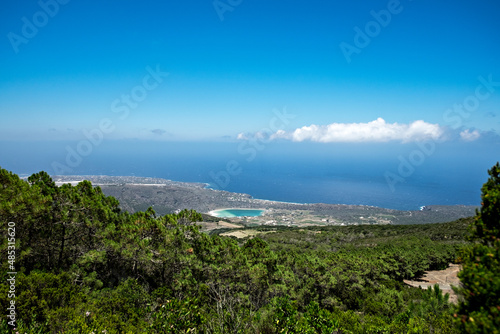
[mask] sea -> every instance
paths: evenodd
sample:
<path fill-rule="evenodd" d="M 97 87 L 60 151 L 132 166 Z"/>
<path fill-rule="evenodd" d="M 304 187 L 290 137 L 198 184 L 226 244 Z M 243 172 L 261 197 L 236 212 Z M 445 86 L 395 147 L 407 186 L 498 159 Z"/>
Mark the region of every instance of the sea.
<path fill-rule="evenodd" d="M 320 203 L 366 205 L 402 210 L 417 210 L 427 205 L 480 205 L 481 187 L 488 177 L 487 172 L 500 158 L 498 145 L 485 147 L 478 144 L 417 143 L 339 144 L 235 141 L 193 142 L 125 141 L 107 141 L 91 146 L 82 145 L 81 141 L 67 142 L 60 141 L 42 142 L 0 142 L 0 166 L 22 176 L 43 170 L 50 174 L 130 176 L 155 177 L 177 181 L 205 183 L 208 188 L 250 194 L 253 198 L 298 203 Z"/>

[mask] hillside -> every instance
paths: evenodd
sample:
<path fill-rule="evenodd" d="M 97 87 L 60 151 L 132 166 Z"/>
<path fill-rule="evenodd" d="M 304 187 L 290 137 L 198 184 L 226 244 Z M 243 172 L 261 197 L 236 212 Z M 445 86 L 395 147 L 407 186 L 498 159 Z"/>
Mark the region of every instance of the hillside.
<path fill-rule="evenodd" d="M 86 181 L 73 186 L 68 184 L 58 187 L 46 173 L 36 174 L 24 181 L 8 171 L 0 170 L 0 219 L 5 230 L 8 221 L 15 225 L 15 260 L 12 265 L 16 271 L 15 319 L 20 333 L 79 333 L 83 332 L 134 333 L 317 333 L 415 332 L 456 333 L 451 312 L 453 307 L 438 290 L 423 290 L 405 285 L 402 280 L 419 278 L 426 270 L 446 268 L 450 262 L 456 261 L 459 250 L 468 243 L 464 238 L 470 218 L 443 224 L 409 225 L 313 226 L 308 228 L 264 227 L 251 239 L 238 239 L 202 233 L 196 223 L 203 218 L 197 212 L 185 210 L 178 213 L 162 216 L 150 209 L 132 214 L 121 210 L 117 200 L 102 193 L 101 189 Z M 7 310 L 8 275 L 4 274 L 0 288 L 0 306 Z M 5 238 L 2 242 L 2 251 L 6 257 L 7 245 Z M 2 263 L 3 274 L 13 270 Z M 9 326 L 5 319 L 1 326 L 5 331 Z"/>

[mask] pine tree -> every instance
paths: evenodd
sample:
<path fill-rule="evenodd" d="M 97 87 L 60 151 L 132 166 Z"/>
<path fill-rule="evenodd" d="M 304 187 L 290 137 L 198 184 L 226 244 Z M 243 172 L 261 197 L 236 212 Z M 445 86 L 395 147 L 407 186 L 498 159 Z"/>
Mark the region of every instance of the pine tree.
<path fill-rule="evenodd" d="M 472 234 L 470 238 L 473 242 L 472 246 L 463 251 L 462 257 L 463 263 L 463 270 L 458 274 L 463 287 L 457 289 L 464 299 L 460 303 L 458 312 L 455 316 L 459 319 L 459 323 L 461 330 L 467 333 L 500 333 L 500 164 L 498 163 L 488 172 L 490 177 L 482 188 L 482 205 L 481 210 L 477 212 L 475 219 L 472 224 Z"/>

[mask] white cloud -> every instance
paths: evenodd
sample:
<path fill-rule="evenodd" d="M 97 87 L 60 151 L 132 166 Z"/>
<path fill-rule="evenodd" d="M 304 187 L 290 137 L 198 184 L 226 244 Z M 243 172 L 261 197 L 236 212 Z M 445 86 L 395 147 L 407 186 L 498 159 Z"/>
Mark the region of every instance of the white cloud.
<path fill-rule="evenodd" d="M 240 140 L 247 140 L 248 138 L 244 133 L 240 133 L 237 135 L 237 139 Z"/>
<path fill-rule="evenodd" d="M 397 141 L 408 142 L 426 140 L 431 139 L 436 140 L 441 138 L 444 133 L 444 129 L 437 124 L 432 124 L 419 120 L 413 122 L 409 124 L 387 123 L 381 117 L 375 120 L 367 123 L 334 123 L 327 125 L 313 125 L 301 127 L 291 132 L 286 132 L 281 130 L 272 135 L 270 139 L 286 139 L 298 142 L 304 141 L 325 142 L 380 142 Z"/>
<path fill-rule="evenodd" d="M 480 134 L 478 130 L 475 130 L 471 132 L 469 131 L 471 130 L 467 129 L 459 133 L 462 140 L 467 141 L 472 141 L 477 140 L 480 136 Z"/>

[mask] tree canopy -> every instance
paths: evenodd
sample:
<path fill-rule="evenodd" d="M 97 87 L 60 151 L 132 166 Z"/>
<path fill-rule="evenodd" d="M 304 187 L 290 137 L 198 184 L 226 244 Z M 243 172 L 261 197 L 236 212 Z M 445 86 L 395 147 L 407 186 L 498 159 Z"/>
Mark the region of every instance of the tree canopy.
<path fill-rule="evenodd" d="M 198 224 L 203 217 L 192 209 L 159 217 L 152 208 L 131 214 L 121 210 L 117 200 L 102 193 L 101 189 L 86 180 L 74 186 L 68 184 L 57 186 L 46 172 L 39 172 L 22 181 L 17 175 L 0 168 L 0 224 L 4 232 L 13 221 L 16 231 L 16 306 L 18 331 L 24 333 L 240 333 L 422 333 L 493 332 L 498 329 L 498 244 L 499 165 L 490 172 L 490 178 L 483 188 L 483 206 L 477 217 L 439 224 L 399 226 L 341 226 L 263 229 L 257 237 L 244 240 L 202 233 Z M 464 301 L 456 308 L 437 286 L 427 291 L 406 286 L 402 280 L 418 278 L 425 270 L 444 269 L 460 255 L 465 266 L 462 274 Z M 0 287 L 0 307 L 5 310 L 9 306 L 7 275 L 8 263 L 3 260 Z M 7 258 L 8 242 L 4 237 L 0 248 L 3 258 Z M 473 232 L 471 241 L 465 238 L 469 224 Z M 0 325 L 0 331 L 11 329 L 5 320 Z"/>
<path fill-rule="evenodd" d="M 463 331 L 469 333 L 500 333 L 500 327 L 500 164 L 498 163 L 488 171 L 490 177 L 482 188 L 482 205 L 471 225 L 471 233 L 469 239 L 474 243 L 463 251 L 463 269 L 459 275 L 463 286 L 458 290 L 464 298 L 460 305 L 457 314 L 460 319 L 460 326 Z"/>

